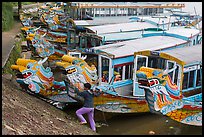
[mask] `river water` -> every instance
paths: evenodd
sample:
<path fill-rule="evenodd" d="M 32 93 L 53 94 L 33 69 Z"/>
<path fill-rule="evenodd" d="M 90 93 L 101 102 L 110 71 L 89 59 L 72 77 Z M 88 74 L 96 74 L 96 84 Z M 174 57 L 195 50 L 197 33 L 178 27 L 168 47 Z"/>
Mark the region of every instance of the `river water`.
<path fill-rule="evenodd" d="M 155 114 L 149 112 L 141 113 L 122 114 L 112 113 L 102 112 L 95 109 L 94 117 L 96 124 L 97 133 L 101 135 L 149 135 L 149 132 L 154 132 L 156 136 L 157 135 L 202 135 L 202 126 L 195 126 L 183 124 L 175 121 L 166 116 Z M 69 114 L 70 114 L 77 119 L 78 119 L 75 113 L 77 109 L 81 108 L 83 104 L 79 103 L 76 104 L 68 105 L 64 111 Z M 84 115 L 85 118 L 88 122 L 88 119 L 87 115 Z M 86 126 L 90 127 L 88 123 Z"/>
<path fill-rule="evenodd" d="M 141 113 L 139 114 L 124 114 L 113 116 L 113 117 L 102 122 L 106 124 L 100 124 L 103 126 L 97 128 L 98 133 L 102 135 L 147 135 L 152 131 L 157 135 L 202 135 L 202 127 L 189 125 L 183 124 L 175 121 L 165 116 L 149 113 Z"/>

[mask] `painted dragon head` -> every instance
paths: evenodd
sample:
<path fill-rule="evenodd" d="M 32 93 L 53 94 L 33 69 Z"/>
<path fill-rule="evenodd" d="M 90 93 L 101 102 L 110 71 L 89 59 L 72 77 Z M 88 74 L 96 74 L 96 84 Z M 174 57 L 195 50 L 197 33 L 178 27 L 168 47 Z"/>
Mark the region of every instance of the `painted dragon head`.
<path fill-rule="evenodd" d="M 182 97 L 182 95 L 176 84 L 172 83 L 171 78 L 166 72 L 160 69 L 157 69 L 145 67 L 141 67 L 136 73 L 136 76 L 138 80 L 139 85 L 144 88 L 146 92 L 151 92 L 153 96 L 154 102 L 154 107 L 156 111 L 160 110 L 165 106 L 171 104 L 176 100 L 180 100 Z"/>
<path fill-rule="evenodd" d="M 66 75 L 68 79 L 69 79 L 71 83 L 80 89 L 83 89 L 82 85 L 87 82 L 91 84 L 91 85 L 95 85 L 96 84 L 98 79 L 96 67 L 93 65 L 90 67 L 84 60 L 80 58 L 74 57 L 68 55 L 64 55 L 61 62 L 56 62 L 56 65 L 61 67 L 66 71 Z"/>
<path fill-rule="evenodd" d="M 52 90 L 53 86 L 54 78 L 50 68 L 48 67 L 45 69 L 42 64 L 48 59 L 46 58 L 45 58 L 42 60 L 38 61 L 29 59 L 20 58 L 16 61 L 16 65 L 11 65 L 11 69 L 16 70 L 20 73 L 18 74 L 17 75 L 17 80 L 16 80 L 21 86 L 25 87 L 31 91 L 31 92 L 40 94 L 44 96 L 49 96 L 53 95 L 58 94 L 59 91 L 55 90 L 55 91 Z"/>
<path fill-rule="evenodd" d="M 49 41 L 44 38 L 44 37 L 46 34 L 46 33 L 43 35 L 37 34 L 39 33 L 35 33 L 34 34 L 30 35 L 32 34 L 28 35 L 28 37 L 26 39 L 30 41 L 31 41 L 32 45 L 34 48 L 34 53 L 35 53 L 39 56 L 45 58 L 43 57 L 48 57 L 56 52 L 54 50 L 54 45 L 49 42 Z"/>
<path fill-rule="evenodd" d="M 53 44 L 48 41 L 45 36 L 48 34 L 46 33 L 45 32 L 42 36 L 40 33 L 42 31 L 38 28 L 34 30 L 35 32 L 30 34 L 29 33 L 27 37 L 26 38 L 27 40 L 31 42 L 32 46 L 32 50 L 34 54 L 40 57 L 45 58 L 43 57 L 48 57 L 49 60 L 57 60 L 61 59 L 61 57 L 67 53 L 66 49 L 62 47 L 59 45 Z"/>

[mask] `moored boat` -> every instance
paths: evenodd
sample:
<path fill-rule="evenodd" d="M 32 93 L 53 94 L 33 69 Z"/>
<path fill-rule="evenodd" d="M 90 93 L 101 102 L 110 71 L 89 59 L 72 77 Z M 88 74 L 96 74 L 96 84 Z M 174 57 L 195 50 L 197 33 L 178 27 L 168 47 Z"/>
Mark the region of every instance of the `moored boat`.
<path fill-rule="evenodd" d="M 150 110 L 150 112 L 155 113 L 159 113 L 167 116 L 179 122 L 186 124 L 198 126 L 202 126 L 202 87 L 201 83 L 202 79 L 202 45 L 184 47 L 165 51 L 159 52 L 147 50 L 145 51 L 140 51 L 135 53 L 135 68 L 139 68 L 134 70 L 134 83 L 135 87 L 139 89 L 147 99 Z M 138 94 L 142 94 L 140 92 L 136 91 Z"/>

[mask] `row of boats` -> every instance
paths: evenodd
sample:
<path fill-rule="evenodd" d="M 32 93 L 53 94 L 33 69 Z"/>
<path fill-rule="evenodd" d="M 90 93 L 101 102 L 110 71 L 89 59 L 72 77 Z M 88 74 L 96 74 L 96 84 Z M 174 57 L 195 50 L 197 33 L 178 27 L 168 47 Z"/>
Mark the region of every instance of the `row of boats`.
<path fill-rule="evenodd" d="M 83 83 L 89 82 L 95 90 L 102 89 L 102 94 L 98 97 L 94 98 L 94 105 L 96 109 L 104 112 L 115 113 L 133 113 L 150 112 L 167 116 L 176 121 L 186 124 L 198 126 L 202 126 L 202 32 L 193 26 L 171 26 L 170 29 L 158 28 L 158 25 L 153 28 L 142 28 L 139 30 L 130 30 L 116 31 L 121 29 L 119 24 L 114 24 L 120 28 L 103 30 L 109 25 L 93 26 L 84 26 L 76 25 L 75 21 L 65 16 L 61 7 L 42 6 L 38 13 L 40 19 L 44 26 L 34 26 L 31 19 L 22 14 L 21 19 L 23 27 L 22 30 L 28 42 L 28 49 L 32 50 L 32 55 L 39 58 L 31 59 L 19 58 L 11 68 L 16 71 L 17 81 L 24 90 L 49 101 L 56 102 L 63 104 L 76 103 L 82 99 L 74 93 L 74 86 L 83 91 Z M 104 42 L 100 35 L 123 33 L 126 35 L 138 31 L 142 32 L 142 36 L 130 40 L 126 39 L 120 39 L 109 43 Z M 62 21 L 68 27 L 63 31 L 59 29 L 55 31 L 48 25 L 51 21 L 58 29 Z M 141 25 L 143 23 L 148 24 L 144 21 L 138 22 L 138 19 L 136 23 Z M 55 78 L 60 76 L 63 78 L 59 80 Z M 148 30 L 144 34 L 144 29 Z"/>

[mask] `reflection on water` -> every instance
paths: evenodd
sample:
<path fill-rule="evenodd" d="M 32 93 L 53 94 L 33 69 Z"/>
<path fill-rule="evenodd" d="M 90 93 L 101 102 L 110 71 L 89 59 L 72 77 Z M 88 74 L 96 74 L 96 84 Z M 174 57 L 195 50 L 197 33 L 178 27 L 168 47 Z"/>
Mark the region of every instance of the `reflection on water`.
<path fill-rule="evenodd" d="M 123 114 L 107 113 L 96 110 L 95 109 L 95 113 L 94 118 L 96 123 L 97 131 L 100 135 L 148 135 L 150 131 L 152 131 L 157 135 L 202 135 L 202 126 L 195 126 L 183 124 L 173 120 L 166 116 L 155 114 L 149 113 L 151 112 L 143 113 Z M 70 104 L 66 107 L 64 111 L 69 114 L 70 114 L 77 119 L 78 119 L 75 113 L 78 108 L 83 107 L 81 103 L 73 103 L 75 104 Z M 84 115 L 87 120 L 88 122 L 88 118 L 87 115 Z M 86 126 L 90 127 L 88 123 Z"/>
<path fill-rule="evenodd" d="M 97 128 L 98 133 L 102 135 L 148 135 L 150 131 L 152 131 L 157 135 L 202 135 L 202 127 L 188 125 L 177 122 L 171 119 L 166 116 L 158 115 L 150 113 L 141 113 L 139 114 L 123 114 L 114 116 L 111 118 L 106 120 L 106 121 L 108 125 L 106 126 L 102 124 L 102 126 Z"/>

